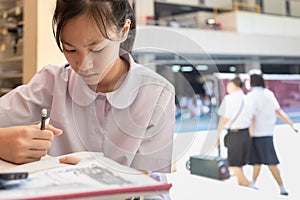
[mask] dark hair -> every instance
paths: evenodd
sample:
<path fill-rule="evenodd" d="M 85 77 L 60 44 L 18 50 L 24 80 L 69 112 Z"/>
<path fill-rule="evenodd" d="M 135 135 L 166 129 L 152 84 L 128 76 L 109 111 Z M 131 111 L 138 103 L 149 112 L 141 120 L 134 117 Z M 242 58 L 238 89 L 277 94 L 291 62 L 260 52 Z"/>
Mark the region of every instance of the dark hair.
<path fill-rule="evenodd" d="M 250 76 L 250 83 L 251 87 L 261 87 L 265 88 L 265 81 L 262 75 L 258 74 L 253 74 L 251 75 Z"/>
<path fill-rule="evenodd" d="M 236 76 L 238 77 L 233 78 L 230 82 L 234 83 L 236 86 L 242 88 L 243 87 L 243 83 L 241 79 L 239 78 L 241 77 Z"/>
<path fill-rule="evenodd" d="M 135 38 L 136 25 L 134 12 L 128 0 L 57 0 L 52 22 L 52 27 L 54 36 L 57 44 L 60 50 L 62 51 L 60 34 L 61 34 L 62 29 L 67 22 L 77 16 L 83 14 L 87 14 L 91 19 L 98 27 L 102 35 L 107 39 L 113 40 L 111 39 L 107 31 L 107 26 L 112 26 L 116 27 L 120 32 L 124 25 L 126 18 L 131 20 L 130 30 L 128 34 L 127 39 L 120 44 L 121 49 L 126 51 L 131 52 Z"/>

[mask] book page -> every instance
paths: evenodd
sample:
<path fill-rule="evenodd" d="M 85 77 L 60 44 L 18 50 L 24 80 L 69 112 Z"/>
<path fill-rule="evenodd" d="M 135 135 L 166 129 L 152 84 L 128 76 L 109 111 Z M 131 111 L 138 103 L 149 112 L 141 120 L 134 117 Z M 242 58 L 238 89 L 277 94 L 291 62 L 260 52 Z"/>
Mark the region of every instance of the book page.
<path fill-rule="evenodd" d="M 25 197 L 28 198 L 42 198 L 50 196 L 54 198 L 76 197 L 93 195 L 106 196 L 116 195 L 120 196 L 129 197 L 138 194 L 157 194 L 165 192 L 170 188 L 169 184 L 162 183 L 155 180 L 146 175 L 142 172 L 122 165 L 110 159 L 103 157 L 103 154 L 88 152 L 90 153 L 78 153 L 77 156 L 82 156 L 82 160 L 76 165 L 67 165 L 44 170 L 38 170 L 31 174 L 28 179 L 19 181 L 17 186 L 16 185 L 5 185 L 4 189 L 0 190 L 0 199 L 21 199 Z M 52 158 L 39 161 L 39 162 L 44 164 L 49 163 L 55 163 Z M 26 164 L 26 170 L 29 165 Z M 20 165 L 17 169 L 21 169 Z"/>

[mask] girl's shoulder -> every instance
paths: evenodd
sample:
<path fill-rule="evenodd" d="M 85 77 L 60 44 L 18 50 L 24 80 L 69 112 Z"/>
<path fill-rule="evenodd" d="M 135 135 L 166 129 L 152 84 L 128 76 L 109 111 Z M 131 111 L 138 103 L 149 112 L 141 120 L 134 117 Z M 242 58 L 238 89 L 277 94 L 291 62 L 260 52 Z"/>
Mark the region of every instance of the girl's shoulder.
<path fill-rule="evenodd" d="M 55 64 L 49 64 L 47 65 L 46 65 L 37 72 L 34 77 L 43 77 L 46 79 L 66 79 L 68 80 L 70 76 L 71 73 L 73 73 L 73 71 L 69 65 L 67 64 L 63 64 L 59 65 Z"/>
<path fill-rule="evenodd" d="M 68 65 L 70 64 L 60 64 L 62 65 L 54 64 L 50 64 L 46 65 L 37 72 L 37 74 L 40 73 L 49 74 L 53 74 L 53 75 L 57 74 L 66 73 L 70 73 L 72 70 L 70 66 Z"/>
<path fill-rule="evenodd" d="M 168 75 L 164 76 L 151 69 L 148 67 L 136 62 L 133 58 L 129 53 L 125 53 L 127 54 L 122 55 L 122 58 L 128 62 L 130 66 L 130 68 L 127 75 L 127 80 L 135 83 L 138 82 L 143 85 L 155 83 L 155 85 L 159 87 L 159 86 L 166 87 L 170 88 L 171 90 L 175 90 L 174 87 L 171 82 L 169 82 L 167 78 Z"/>
<path fill-rule="evenodd" d="M 38 71 L 34 75 L 27 85 L 33 85 L 40 84 L 38 85 L 44 84 L 49 86 L 50 87 L 57 84 L 67 84 L 65 83 L 69 82 L 71 73 L 76 73 L 71 71 L 73 70 L 67 64 L 57 65 L 53 64 L 49 64 L 45 66 Z"/>
<path fill-rule="evenodd" d="M 133 75 L 140 78 L 141 84 L 147 84 L 152 83 L 158 86 L 167 87 L 172 90 L 174 90 L 174 87 L 172 83 L 167 80 L 167 77 L 165 77 L 151 69 L 145 66 L 138 64 L 136 64 L 134 68 L 132 70 Z"/>

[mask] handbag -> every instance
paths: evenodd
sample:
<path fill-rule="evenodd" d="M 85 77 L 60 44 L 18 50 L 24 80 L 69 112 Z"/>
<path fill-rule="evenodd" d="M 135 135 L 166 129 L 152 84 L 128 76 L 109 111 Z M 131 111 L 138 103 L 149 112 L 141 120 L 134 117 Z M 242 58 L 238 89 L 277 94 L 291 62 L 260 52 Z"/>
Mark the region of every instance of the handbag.
<path fill-rule="evenodd" d="M 224 140 L 224 146 L 227 147 L 228 141 L 230 139 L 228 139 L 230 132 L 228 130 L 230 130 L 230 128 L 232 125 L 236 120 L 240 114 L 244 106 L 244 99 L 242 99 L 242 102 L 240 107 L 238 111 L 234 117 L 230 122 L 230 124 L 227 129 L 227 134 L 225 135 Z M 218 148 L 219 150 L 220 148 L 220 147 L 219 145 Z M 221 152 L 220 153 L 220 149 L 219 152 L 219 156 Z M 220 143 L 218 144 L 220 145 Z"/>

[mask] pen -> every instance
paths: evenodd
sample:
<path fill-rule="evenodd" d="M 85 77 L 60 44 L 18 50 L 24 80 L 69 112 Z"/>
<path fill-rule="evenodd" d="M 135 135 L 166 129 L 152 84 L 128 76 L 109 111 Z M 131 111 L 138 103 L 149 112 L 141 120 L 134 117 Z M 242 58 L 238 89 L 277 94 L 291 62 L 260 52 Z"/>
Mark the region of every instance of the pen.
<path fill-rule="evenodd" d="M 42 109 L 41 114 L 41 128 L 39 129 L 44 130 L 45 130 L 45 123 L 47 116 L 47 109 L 43 108 L 45 109 Z"/>

